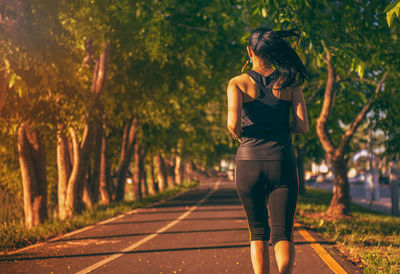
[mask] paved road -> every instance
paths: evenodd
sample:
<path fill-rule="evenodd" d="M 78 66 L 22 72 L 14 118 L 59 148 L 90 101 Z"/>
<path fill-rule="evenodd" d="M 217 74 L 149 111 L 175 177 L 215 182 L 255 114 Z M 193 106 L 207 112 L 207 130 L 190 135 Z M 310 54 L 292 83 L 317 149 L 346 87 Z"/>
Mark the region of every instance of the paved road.
<path fill-rule="evenodd" d="M 0 273 L 86 273 L 90 271 L 94 273 L 216 273 L 252 273 L 249 251 L 248 235 L 246 221 L 232 182 L 214 178 L 201 183 L 200 188 L 185 193 L 173 199 L 149 208 L 140 209 L 102 223 L 32 247 L 23 249 L 14 254 L 0 256 Z M 333 273 L 333 269 L 340 273 L 359 273 L 356 268 L 335 250 L 332 242 L 322 240 L 297 224 L 295 231 L 296 256 L 294 273 Z M 271 257 L 272 273 L 278 272 L 272 255 Z"/>

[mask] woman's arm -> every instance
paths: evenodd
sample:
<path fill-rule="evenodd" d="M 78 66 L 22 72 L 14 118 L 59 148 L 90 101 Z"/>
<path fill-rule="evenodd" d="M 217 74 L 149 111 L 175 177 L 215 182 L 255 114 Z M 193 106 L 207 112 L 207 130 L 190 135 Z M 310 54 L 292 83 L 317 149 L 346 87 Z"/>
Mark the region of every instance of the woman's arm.
<path fill-rule="evenodd" d="M 238 138 L 242 135 L 241 120 L 242 102 L 243 100 L 241 91 L 236 82 L 235 78 L 229 82 L 227 90 L 228 106 L 227 125 L 228 129 L 234 138 Z"/>
<path fill-rule="evenodd" d="M 294 118 L 294 123 L 291 128 L 291 132 L 295 134 L 304 134 L 308 132 L 309 128 L 308 118 L 307 114 L 307 110 L 304 98 L 302 91 L 300 87 L 294 87 L 292 90 L 292 107 Z"/>

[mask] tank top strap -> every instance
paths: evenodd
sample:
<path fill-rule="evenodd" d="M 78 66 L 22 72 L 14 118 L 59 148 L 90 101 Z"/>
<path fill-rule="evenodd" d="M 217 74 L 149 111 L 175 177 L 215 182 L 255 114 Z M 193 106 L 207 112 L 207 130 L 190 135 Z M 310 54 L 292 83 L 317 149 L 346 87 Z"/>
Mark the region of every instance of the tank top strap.
<path fill-rule="evenodd" d="M 278 73 L 280 73 L 276 70 L 275 70 L 270 74 L 268 76 L 264 76 L 260 74 L 253 70 L 251 70 L 246 72 L 259 86 L 261 88 L 267 88 L 271 87 L 271 84 L 275 82 L 278 78 Z"/>

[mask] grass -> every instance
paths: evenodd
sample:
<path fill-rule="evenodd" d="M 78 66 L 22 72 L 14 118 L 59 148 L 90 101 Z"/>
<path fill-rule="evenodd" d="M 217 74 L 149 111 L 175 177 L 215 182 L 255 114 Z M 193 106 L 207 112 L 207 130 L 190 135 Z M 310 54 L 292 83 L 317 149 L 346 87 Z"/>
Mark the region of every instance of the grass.
<path fill-rule="evenodd" d="M 106 206 L 100 205 L 96 205 L 92 210 L 86 210 L 79 214 L 75 215 L 71 218 L 65 221 L 62 221 L 56 218 L 52 219 L 37 227 L 30 229 L 26 229 L 22 221 L 4 224 L 0 224 L 0 250 L 5 252 L 42 241 L 46 239 L 72 231 L 89 225 L 92 225 L 101 221 L 131 210 L 149 205 L 162 200 L 170 198 L 186 189 L 193 188 L 199 184 L 192 182 L 190 183 L 186 183 L 181 186 L 177 186 L 160 193 L 150 196 L 145 197 L 139 200 L 127 202 L 115 202 Z"/>
<path fill-rule="evenodd" d="M 364 273 L 400 273 L 400 218 L 389 216 L 366 209 L 355 204 L 351 204 L 351 208 L 352 216 L 348 218 L 343 218 L 335 220 L 324 218 L 323 213 L 328 209 L 332 194 L 326 191 L 311 188 L 307 188 L 307 193 L 299 198 L 296 220 L 306 224 L 319 233 L 325 238 L 336 242 L 336 247 L 351 260 L 363 269 Z"/>

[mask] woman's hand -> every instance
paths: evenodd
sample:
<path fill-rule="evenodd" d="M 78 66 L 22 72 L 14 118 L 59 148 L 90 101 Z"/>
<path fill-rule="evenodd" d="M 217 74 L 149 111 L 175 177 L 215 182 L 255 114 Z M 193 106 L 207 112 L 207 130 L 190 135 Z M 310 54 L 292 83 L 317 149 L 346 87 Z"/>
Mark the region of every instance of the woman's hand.
<path fill-rule="evenodd" d="M 292 90 L 292 107 L 294 118 L 294 123 L 290 126 L 290 130 L 295 134 L 303 134 L 307 133 L 309 129 L 309 125 L 307 113 L 307 110 L 304 98 L 302 91 L 300 87 L 294 87 Z"/>

